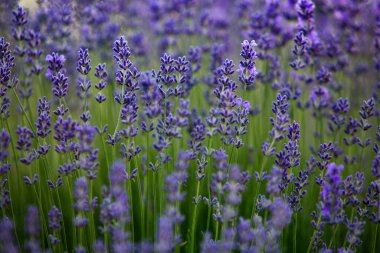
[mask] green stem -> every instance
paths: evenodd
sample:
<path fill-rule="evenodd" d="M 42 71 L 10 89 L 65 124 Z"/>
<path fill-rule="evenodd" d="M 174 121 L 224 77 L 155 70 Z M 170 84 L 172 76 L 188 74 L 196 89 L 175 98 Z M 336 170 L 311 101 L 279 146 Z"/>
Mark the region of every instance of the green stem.
<path fill-rule="evenodd" d="M 67 239 L 66 234 L 65 223 L 63 218 L 62 220 L 63 236 L 64 249 L 67 250 L 68 250 Z M 61 212 L 63 213 L 62 206 L 59 193 L 58 190 L 58 188 L 56 188 L 56 192 L 59 206 Z"/>
<path fill-rule="evenodd" d="M 299 213 L 295 213 L 294 219 L 293 234 L 293 253 L 296 253 L 297 251 L 297 227 L 298 219 L 296 218 L 298 218 L 297 214 Z"/>
<path fill-rule="evenodd" d="M 372 253 L 375 253 L 376 251 L 377 238 L 378 226 L 379 223 L 376 223 L 375 230 L 375 232 L 374 237 L 375 237 L 373 241 Z"/>
<path fill-rule="evenodd" d="M 120 124 L 122 111 L 123 107 L 123 104 L 120 105 L 120 109 L 119 111 L 117 123 L 114 131 L 113 136 L 114 138 L 116 135 L 116 133 Z M 121 102 L 123 103 L 124 97 L 124 84 L 122 87 L 121 95 L 122 93 L 122 98 L 123 98 Z"/>
<path fill-rule="evenodd" d="M 17 94 L 17 93 L 13 87 L 12 90 L 17 100 L 19 105 L 21 108 L 28 123 L 30 128 L 32 129 L 30 129 L 33 133 L 35 137 L 36 135 L 36 131 L 35 133 L 34 127 L 29 118 L 26 111 L 25 110 L 22 104 L 18 95 Z"/>
<path fill-rule="evenodd" d="M 311 251 L 312 245 L 313 242 L 317 232 L 317 230 L 314 230 L 312 237 L 310 241 L 307 249 L 307 253 L 309 253 Z M 317 227 L 318 227 L 321 220 L 321 216 L 320 214 L 317 222 Z"/>
<path fill-rule="evenodd" d="M 196 224 L 197 214 L 198 202 L 200 186 L 200 182 L 198 179 L 197 183 L 196 196 L 195 202 L 196 201 L 194 208 L 192 223 L 192 234 L 191 238 L 192 242 L 191 247 L 191 252 L 195 252 L 196 234 Z"/>

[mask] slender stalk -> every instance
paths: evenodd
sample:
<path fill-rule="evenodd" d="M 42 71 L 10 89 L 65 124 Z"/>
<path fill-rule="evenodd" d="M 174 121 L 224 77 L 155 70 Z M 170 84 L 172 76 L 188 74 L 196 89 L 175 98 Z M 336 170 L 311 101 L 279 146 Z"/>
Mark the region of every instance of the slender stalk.
<path fill-rule="evenodd" d="M 16 167 L 16 183 L 18 186 L 19 180 L 19 170 L 17 158 L 14 141 L 12 137 L 10 139 L 11 147 L 13 155 L 14 162 Z M 17 231 L 16 222 L 15 213 L 13 209 L 13 204 L 11 204 L 11 209 L 13 221 L 15 229 L 15 231 L 14 229 L 15 235 L 19 249 L 21 249 L 22 248 L 20 242 L 19 236 Z M 12 136 L 9 124 L 7 119 L 5 119 L 5 123 L 8 133 Z M 9 180 L 8 183 L 9 184 L 11 180 Z M 11 189 L 11 185 L 9 185 L 9 189 L 10 187 Z"/>
<path fill-rule="evenodd" d="M 311 250 L 313 241 L 314 241 L 317 231 L 315 229 L 312 236 L 312 237 L 310 241 L 307 249 L 307 253 L 309 253 Z M 321 218 L 322 218 L 320 214 L 319 217 L 317 221 L 317 226 L 319 226 L 320 221 L 321 223 Z"/>
<path fill-rule="evenodd" d="M 298 213 L 296 212 L 294 216 L 294 220 L 293 233 L 293 253 L 296 253 L 297 251 L 297 227 L 298 223 L 297 225 L 298 219 Z"/>
<path fill-rule="evenodd" d="M 200 181 L 198 180 L 197 179 L 196 197 L 195 201 L 196 201 L 194 208 L 193 214 L 192 225 L 191 232 L 192 230 L 191 242 L 192 240 L 191 247 L 191 251 L 189 252 L 195 252 L 196 236 L 196 225 L 198 205 L 198 201 L 200 186 Z"/>
<path fill-rule="evenodd" d="M 253 200 L 253 203 L 251 215 L 251 219 L 253 219 L 255 212 L 256 201 L 259 193 L 260 193 L 261 183 L 261 179 L 256 187 L 256 188 Z M 260 168 L 260 176 L 261 176 L 264 169 L 268 161 L 269 157 L 269 153 L 267 152 L 264 156 L 264 158 L 262 164 Z M 268 147 L 269 152 L 274 147 L 275 141 L 275 137 L 274 137 L 271 143 L 269 149 Z"/>
<path fill-rule="evenodd" d="M 114 131 L 113 136 L 115 138 L 117 131 L 121 121 L 121 117 L 123 106 L 123 105 L 122 103 L 120 106 L 118 117 L 117 123 Z M 122 102 L 123 104 L 124 97 L 124 92 L 125 88 L 123 84 L 121 93 L 122 95 Z"/>
<path fill-rule="evenodd" d="M 376 223 L 375 230 L 374 238 L 372 248 L 372 253 L 375 253 L 376 251 L 377 238 L 378 228 L 379 223 Z"/>
<path fill-rule="evenodd" d="M 25 111 L 24 107 L 21 102 L 19 96 L 18 97 L 16 90 L 15 92 L 15 88 L 12 88 L 12 90 L 18 102 L 19 106 L 20 106 L 25 117 L 29 125 L 30 129 L 33 133 L 34 136 L 36 136 L 36 131 L 35 133 L 34 127 L 29 118 L 26 111 Z"/>
<path fill-rule="evenodd" d="M 67 242 L 68 243 L 66 235 L 66 228 L 65 223 L 63 218 L 62 220 L 63 235 L 64 249 L 67 250 L 68 250 L 68 246 Z M 59 192 L 57 187 L 56 189 L 56 193 L 58 201 L 60 211 L 63 213 L 62 205 L 61 202 Z"/>

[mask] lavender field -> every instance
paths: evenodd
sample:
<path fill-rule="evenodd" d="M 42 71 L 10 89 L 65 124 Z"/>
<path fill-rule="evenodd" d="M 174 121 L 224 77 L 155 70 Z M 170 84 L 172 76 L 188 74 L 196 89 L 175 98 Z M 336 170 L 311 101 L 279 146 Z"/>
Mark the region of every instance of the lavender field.
<path fill-rule="evenodd" d="M 28 1 L 0 0 L 0 253 L 35 252 L 87 252 L 208 253 L 321 252 L 325 253 L 380 252 L 380 74 L 380 0 L 42 0 Z"/>

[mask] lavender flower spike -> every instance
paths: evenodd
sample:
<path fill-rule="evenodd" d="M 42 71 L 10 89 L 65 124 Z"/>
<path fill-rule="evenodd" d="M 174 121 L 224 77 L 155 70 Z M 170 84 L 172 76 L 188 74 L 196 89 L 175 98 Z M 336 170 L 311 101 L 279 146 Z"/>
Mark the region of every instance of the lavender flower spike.
<path fill-rule="evenodd" d="M 244 86 L 252 86 L 254 83 L 255 78 L 257 74 L 256 68 L 255 65 L 255 61 L 254 61 L 257 57 L 254 47 L 258 45 L 256 43 L 253 39 L 250 43 L 246 40 L 244 40 L 242 44 L 242 50 L 240 55 L 244 58 L 240 62 L 238 71 L 240 72 L 239 76 L 239 80 L 243 85 Z"/>

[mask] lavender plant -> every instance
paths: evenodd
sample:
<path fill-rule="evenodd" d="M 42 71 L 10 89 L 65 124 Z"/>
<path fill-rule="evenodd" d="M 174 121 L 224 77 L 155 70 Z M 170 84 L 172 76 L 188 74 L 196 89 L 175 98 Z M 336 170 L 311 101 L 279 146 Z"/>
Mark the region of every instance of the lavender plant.
<path fill-rule="evenodd" d="M 0 252 L 189 252 L 378 252 L 380 248 L 380 117 L 380 1 L 333 0 L 184 0 L 132 1 L 110 0 L 24 0 L 0 2 Z"/>

